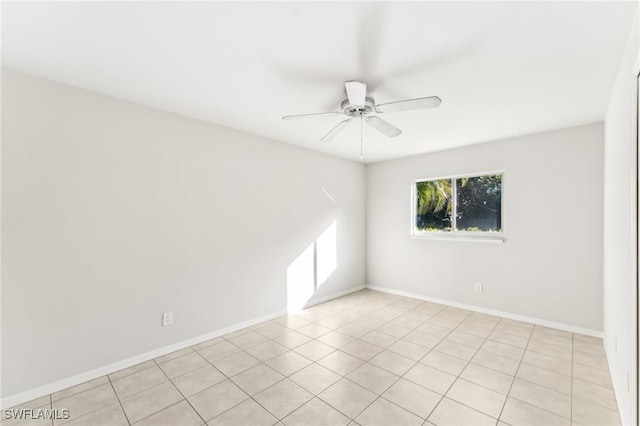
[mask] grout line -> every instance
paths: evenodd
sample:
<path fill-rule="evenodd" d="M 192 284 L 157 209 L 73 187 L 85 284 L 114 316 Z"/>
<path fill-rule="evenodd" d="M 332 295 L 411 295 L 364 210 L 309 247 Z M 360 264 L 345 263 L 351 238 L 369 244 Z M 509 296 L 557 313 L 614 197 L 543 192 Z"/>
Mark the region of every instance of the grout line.
<path fill-rule="evenodd" d="M 533 335 L 533 329 L 532 329 L 528 339 L 526 347 L 524 349 L 515 372 L 510 386 L 507 392 L 507 396 L 500 411 L 498 418 L 499 421 L 502 416 L 503 412 L 510 395 L 513 384 L 514 384 L 517 377 L 517 374 L 519 370 L 527 350 L 528 345 L 531 340 L 531 336 Z M 539 408 L 541 407 L 536 407 Z"/>
<path fill-rule="evenodd" d="M 111 378 L 107 375 L 107 377 L 109 381 L 109 383 L 114 393 L 122 411 L 128 424 L 131 425 L 131 421 L 130 421 L 128 416 L 123 406 L 119 396 L 116 391 L 112 381 L 111 382 Z"/>

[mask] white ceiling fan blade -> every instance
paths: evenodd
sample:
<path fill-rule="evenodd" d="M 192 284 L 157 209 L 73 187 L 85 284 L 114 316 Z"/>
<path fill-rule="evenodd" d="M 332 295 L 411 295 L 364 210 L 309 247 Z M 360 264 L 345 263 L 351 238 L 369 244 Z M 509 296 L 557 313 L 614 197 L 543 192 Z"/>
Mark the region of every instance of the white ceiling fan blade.
<path fill-rule="evenodd" d="M 343 121 L 339 123 L 329 132 L 320 140 L 324 142 L 332 140 L 336 135 L 340 132 L 351 122 L 352 118 Z"/>
<path fill-rule="evenodd" d="M 318 116 L 328 116 L 343 115 L 343 113 L 341 112 L 326 112 L 322 113 L 311 113 L 305 114 L 291 115 L 280 117 L 284 120 L 303 118 Z"/>
<path fill-rule="evenodd" d="M 389 137 L 397 137 L 402 133 L 401 130 L 392 125 L 384 120 L 374 116 L 366 117 L 366 122 L 377 130 Z"/>
<path fill-rule="evenodd" d="M 350 104 L 356 106 L 365 106 L 366 90 L 366 84 L 356 81 L 345 81 L 345 86 Z"/>
<path fill-rule="evenodd" d="M 440 98 L 436 96 L 426 97 L 380 104 L 374 107 L 376 112 L 381 113 L 412 110 L 434 108 L 439 106 L 442 102 Z"/>

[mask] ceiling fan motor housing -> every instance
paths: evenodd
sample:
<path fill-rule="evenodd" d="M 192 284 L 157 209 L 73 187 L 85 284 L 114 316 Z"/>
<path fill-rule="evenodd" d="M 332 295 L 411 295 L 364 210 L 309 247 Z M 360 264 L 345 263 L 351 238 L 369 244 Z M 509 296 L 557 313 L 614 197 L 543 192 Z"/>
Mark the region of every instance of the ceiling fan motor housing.
<path fill-rule="evenodd" d="M 369 97 L 365 97 L 365 105 L 361 106 L 355 105 L 350 105 L 348 97 L 341 102 L 340 107 L 344 114 L 351 116 L 358 116 L 362 114 L 366 115 L 374 111 L 375 102 L 373 98 Z"/>

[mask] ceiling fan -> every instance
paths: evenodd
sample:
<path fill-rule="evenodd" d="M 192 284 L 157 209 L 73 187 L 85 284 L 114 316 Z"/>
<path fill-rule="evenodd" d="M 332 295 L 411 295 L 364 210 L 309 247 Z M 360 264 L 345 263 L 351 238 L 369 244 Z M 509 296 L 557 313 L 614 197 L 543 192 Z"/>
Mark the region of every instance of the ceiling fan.
<path fill-rule="evenodd" d="M 303 114 L 282 116 L 283 120 L 321 116 L 344 116 L 349 117 L 339 123 L 320 139 L 322 142 L 331 140 L 340 132 L 355 118 L 360 118 L 361 134 L 361 148 L 360 157 L 363 157 L 363 123 L 365 122 L 388 137 L 396 137 L 402 134 L 401 130 L 373 114 L 432 108 L 438 107 L 441 103 L 441 99 L 437 96 L 427 97 L 377 104 L 373 98 L 366 96 L 367 84 L 356 81 L 346 81 L 345 85 L 347 96 L 340 104 L 341 111 Z"/>

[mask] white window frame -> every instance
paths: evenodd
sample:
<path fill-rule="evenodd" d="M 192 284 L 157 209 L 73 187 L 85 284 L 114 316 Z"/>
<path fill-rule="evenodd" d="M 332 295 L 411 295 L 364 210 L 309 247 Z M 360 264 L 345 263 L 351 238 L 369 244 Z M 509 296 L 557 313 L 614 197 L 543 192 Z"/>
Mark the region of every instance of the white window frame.
<path fill-rule="evenodd" d="M 504 200 L 505 170 L 494 171 L 462 174 L 439 177 L 422 178 L 413 180 L 411 186 L 411 221 L 410 236 L 414 238 L 436 240 L 482 241 L 483 242 L 496 242 L 500 243 L 505 242 L 504 225 Z M 471 178 L 484 176 L 489 175 L 502 175 L 501 214 L 501 232 L 471 231 L 455 231 L 456 221 L 455 215 L 456 211 L 457 199 L 456 180 L 462 178 Z M 421 231 L 416 228 L 416 210 L 417 206 L 416 187 L 416 183 L 428 181 L 439 180 L 442 179 L 452 180 L 452 206 L 451 231 Z"/>

